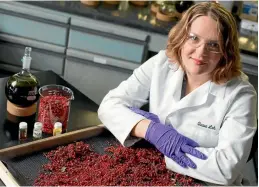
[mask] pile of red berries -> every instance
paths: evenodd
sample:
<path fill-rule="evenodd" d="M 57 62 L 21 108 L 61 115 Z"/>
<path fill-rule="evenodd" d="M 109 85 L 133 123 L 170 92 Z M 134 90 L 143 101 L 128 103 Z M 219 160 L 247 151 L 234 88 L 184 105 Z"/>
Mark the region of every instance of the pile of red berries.
<path fill-rule="evenodd" d="M 62 124 L 62 129 L 64 133 L 65 129 L 66 131 L 69 114 L 69 106 L 70 102 L 67 97 L 63 96 L 55 95 L 49 95 L 51 96 L 47 96 L 40 98 L 39 108 L 38 117 L 38 121 L 43 123 L 43 127 L 42 131 L 46 133 L 51 134 L 53 133 L 53 129 L 55 122 L 61 122 Z"/>
<path fill-rule="evenodd" d="M 200 184 L 196 183 L 192 178 L 175 173 L 166 169 L 163 155 L 154 148 L 126 148 L 120 145 L 113 146 L 106 148 L 106 154 L 101 155 L 91 150 L 89 145 L 83 142 L 77 142 L 66 146 L 62 146 L 45 154 L 45 156 L 51 161 L 43 166 L 43 169 L 34 183 L 35 186 L 109 186 L 200 186 Z"/>

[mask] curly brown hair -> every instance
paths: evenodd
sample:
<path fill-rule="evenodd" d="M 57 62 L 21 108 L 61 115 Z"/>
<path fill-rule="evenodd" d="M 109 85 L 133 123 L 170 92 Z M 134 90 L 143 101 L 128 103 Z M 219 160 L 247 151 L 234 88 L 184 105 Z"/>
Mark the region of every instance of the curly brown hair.
<path fill-rule="evenodd" d="M 177 63 L 183 68 L 182 64 L 181 53 L 182 47 L 186 40 L 190 27 L 192 23 L 197 17 L 202 16 L 209 16 L 217 22 L 218 30 L 219 37 L 221 38 L 220 46 L 220 50 L 222 54 L 222 58 L 215 69 L 212 73 L 212 81 L 216 83 L 222 83 L 240 75 L 241 73 L 241 67 L 239 47 L 237 26 L 234 18 L 231 13 L 224 8 L 220 4 L 212 2 L 203 2 L 194 5 L 187 10 L 183 15 L 180 21 L 173 27 L 169 33 L 166 51 L 166 54 L 168 58 Z"/>

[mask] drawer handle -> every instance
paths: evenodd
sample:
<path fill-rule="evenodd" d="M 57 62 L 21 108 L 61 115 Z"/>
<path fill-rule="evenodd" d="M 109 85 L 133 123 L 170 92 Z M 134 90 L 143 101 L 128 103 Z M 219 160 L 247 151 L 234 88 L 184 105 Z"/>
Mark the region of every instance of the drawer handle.
<path fill-rule="evenodd" d="M 94 57 L 93 61 L 97 63 L 103 64 L 107 64 L 107 63 L 106 59 L 98 57 Z"/>

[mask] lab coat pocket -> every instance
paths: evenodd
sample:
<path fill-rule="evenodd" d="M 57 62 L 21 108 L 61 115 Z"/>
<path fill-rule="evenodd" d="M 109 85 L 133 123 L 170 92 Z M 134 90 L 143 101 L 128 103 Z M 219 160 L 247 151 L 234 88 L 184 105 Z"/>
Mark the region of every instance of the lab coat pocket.
<path fill-rule="evenodd" d="M 219 129 L 220 125 L 215 123 L 216 122 L 210 119 L 202 119 L 196 123 L 194 135 L 194 140 L 202 147 L 208 148 L 215 147 L 216 147 L 218 143 Z"/>

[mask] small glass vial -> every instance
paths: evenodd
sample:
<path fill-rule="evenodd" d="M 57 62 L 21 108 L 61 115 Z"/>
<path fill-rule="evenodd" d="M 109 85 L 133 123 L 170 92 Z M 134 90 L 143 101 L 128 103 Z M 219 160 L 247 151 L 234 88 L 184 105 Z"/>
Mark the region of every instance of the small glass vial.
<path fill-rule="evenodd" d="M 25 122 L 20 122 L 19 125 L 19 140 L 26 140 L 27 138 L 27 123 Z"/>
<path fill-rule="evenodd" d="M 35 122 L 34 124 L 33 135 L 33 139 L 41 139 L 42 137 L 42 128 L 43 124 L 40 122 Z"/>
<path fill-rule="evenodd" d="M 60 135 L 62 132 L 62 123 L 61 122 L 57 122 L 54 124 L 53 135 L 53 136 Z"/>

